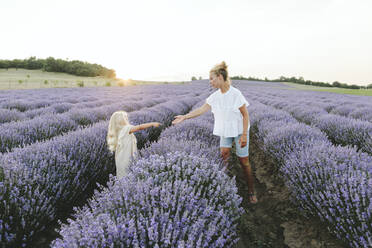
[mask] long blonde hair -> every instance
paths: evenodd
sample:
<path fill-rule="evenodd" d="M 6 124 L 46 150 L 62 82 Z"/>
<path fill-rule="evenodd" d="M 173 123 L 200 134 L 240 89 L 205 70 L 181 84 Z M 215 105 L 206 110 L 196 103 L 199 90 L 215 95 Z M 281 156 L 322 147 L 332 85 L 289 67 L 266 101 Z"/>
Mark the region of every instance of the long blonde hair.
<path fill-rule="evenodd" d="M 109 123 L 107 137 L 107 141 L 108 149 L 113 153 L 116 149 L 118 141 L 118 135 L 121 129 L 126 125 L 130 124 L 129 121 L 127 112 L 123 111 L 117 111 L 112 114 Z"/>
<path fill-rule="evenodd" d="M 214 66 L 210 71 L 210 73 L 214 73 L 217 76 L 222 75 L 225 82 L 229 83 L 231 86 L 231 81 L 229 77 L 227 69 L 227 65 L 226 65 L 225 61 L 222 61 L 221 63 Z"/>

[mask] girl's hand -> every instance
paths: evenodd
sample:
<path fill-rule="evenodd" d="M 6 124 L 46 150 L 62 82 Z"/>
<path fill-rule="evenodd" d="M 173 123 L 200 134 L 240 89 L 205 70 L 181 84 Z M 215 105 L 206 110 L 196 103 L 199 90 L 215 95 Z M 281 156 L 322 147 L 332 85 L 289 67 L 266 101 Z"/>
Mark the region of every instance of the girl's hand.
<path fill-rule="evenodd" d="M 246 135 L 242 135 L 239 140 L 239 143 L 242 148 L 246 146 L 247 144 L 247 136 Z"/>
<path fill-rule="evenodd" d="M 158 127 L 163 124 L 156 122 L 154 122 L 152 123 L 153 127 Z"/>
<path fill-rule="evenodd" d="M 175 125 L 185 120 L 187 118 L 183 115 L 179 115 L 175 117 L 175 120 L 173 120 L 172 124 Z"/>

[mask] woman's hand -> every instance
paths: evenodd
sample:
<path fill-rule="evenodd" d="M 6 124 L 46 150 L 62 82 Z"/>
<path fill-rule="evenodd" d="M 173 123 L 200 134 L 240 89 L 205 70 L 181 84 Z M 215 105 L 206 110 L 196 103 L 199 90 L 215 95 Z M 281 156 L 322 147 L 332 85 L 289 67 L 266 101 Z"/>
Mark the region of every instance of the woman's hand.
<path fill-rule="evenodd" d="M 185 120 L 186 119 L 185 115 L 179 115 L 174 118 L 176 119 L 172 121 L 172 124 L 175 125 Z"/>
<path fill-rule="evenodd" d="M 154 127 L 158 127 L 163 124 L 160 123 L 158 122 L 153 122 L 152 125 Z"/>
<path fill-rule="evenodd" d="M 239 143 L 242 148 L 246 146 L 247 144 L 247 135 L 242 134 L 239 140 Z"/>

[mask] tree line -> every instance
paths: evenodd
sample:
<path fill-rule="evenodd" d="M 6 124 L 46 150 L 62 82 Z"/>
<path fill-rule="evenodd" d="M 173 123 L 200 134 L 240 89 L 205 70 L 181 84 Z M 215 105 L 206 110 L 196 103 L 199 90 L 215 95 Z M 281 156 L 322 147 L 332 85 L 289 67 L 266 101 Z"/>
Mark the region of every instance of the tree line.
<path fill-rule="evenodd" d="M 231 79 L 238 80 L 245 80 L 258 81 L 279 82 L 290 82 L 300 84 L 316 86 L 325 87 L 334 87 L 352 89 L 372 89 L 372 84 L 370 84 L 366 86 L 361 86 L 353 84 L 354 85 L 350 85 L 336 81 L 332 83 L 320 82 L 316 81 L 306 80 L 302 77 L 297 78 L 295 77 L 286 77 L 282 76 L 278 79 L 273 79 L 271 80 L 265 77 L 265 79 L 261 79 L 252 77 L 248 77 L 248 78 L 241 76 L 233 76 L 235 77 L 231 77 Z"/>
<path fill-rule="evenodd" d="M 87 76 L 89 77 L 102 76 L 110 78 L 115 78 L 116 74 L 115 70 L 106 68 L 98 64 L 93 64 L 77 60 L 69 61 L 61 59 L 56 59 L 52 57 L 49 57 L 45 59 L 38 59 L 35 57 L 31 57 L 23 60 L 19 59 L 9 60 L 0 60 L 0 68 L 6 69 L 13 68 L 31 69 L 30 70 L 38 69 L 49 72 L 61 72 L 75 75 L 80 76 Z"/>

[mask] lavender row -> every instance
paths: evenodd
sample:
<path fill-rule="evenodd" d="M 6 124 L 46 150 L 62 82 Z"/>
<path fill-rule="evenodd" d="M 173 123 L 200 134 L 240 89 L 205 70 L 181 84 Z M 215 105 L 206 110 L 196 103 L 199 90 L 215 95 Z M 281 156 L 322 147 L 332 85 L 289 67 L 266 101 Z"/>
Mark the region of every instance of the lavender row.
<path fill-rule="evenodd" d="M 300 105 L 320 108 L 329 113 L 352 118 L 364 121 L 372 122 L 372 101 L 370 96 L 360 96 L 339 94 L 328 92 L 323 92 L 305 91 L 289 89 L 284 87 L 278 87 L 282 84 L 278 84 L 276 88 L 271 83 L 271 87 L 268 87 L 266 83 L 257 83 L 245 81 L 235 81 L 234 83 L 241 87 L 245 87 L 249 86 L 249 93 L 250 99 L 260 101 L 264 100 L 266 104 L 280 108 L 287 106 Z"/>
<path fill-rule="evenodd" d="M 160 138 L 157 142 L 152 144 L 150 148 L 139 151 L 141 157 L 145 158 L 153 154 L 165 155 L 169 152 L 183 151 L 189 154 L 201 157 L 205 157 L 214 163 L 221 163 L 221 158 L 219 155 L 219 148 L 218 146 L 219 140 L 217 136 L 212 135 L 213 131 L 213 117 L 211 113 L 208 113 L 196 119 L 189 120 L 166 129 L 161 133 Z M 194 106 L 193 109 L 200 107 L 205 101 L 203 100 Z"/>
<path fill-rule="evenodd" d="M 366 107 L 356 107 L 344 105 L 336 107 L 330 111 L 330 113 L 353 118 L 358 119 L 364 121 L 372 122 L 372 106 Z"/>
<path fill-rule="evenodd" d="M 22 90 L 16 90 L 0 91 L 0 108 L 17 109 L 22 112 L 32 109 L 50 106 L 55 103 L 72 103 L 70 104 L 82 103 L 98 101 L 102 99 L 107 99 L 125 96 L 141 97 L 145 97 L 150 94 L 162 94 L 170 88 L 177 89 L 175 88 L 182 89 L 186 94 L 195 92 L 194 82 L 192 85 L 188 84 L 182 85 L 148 85 L 124 87 L 111 87 L 107 88 L 103 87 L 83 88 L 54 88 L 44 89 Z"/>
<path fill-rule="evenodd" d="M 60 104 L 64 103 L 71 104 L 75 104 L 91 102 L 98 101 L 104 97 L 103 92 L 97 90 L 93 90 L 88 88 L 84 89 L 75 89 L 68 88 L 64 89 L 46 89 L 14 91 L 7 91 L 7 97 L 2 99 L 0 103 L 0 109 L 4 109 L 13 110 L 21 113 L 40 108 L 43 108 L 51 106 L 55 104 Z"/>
<path fill-rule="evenodd" d="M 243 210 L 239 206 L 242 198 L 238 196 L 234 178 L 229 178 L 222 170 L 221 161 L 218 150 L 216 137 L 212 135 L 212 123 L 205 118 L 186 122 L 166 129 L 161 135 L 160 139 L 149 147 L 141 150 L 139 158 L 131 163 L 128 176 L 120 180 L 112 177 L 107 188 L 95 193 L 89 204 L 80 209 L 76 209 L 73 220 L 69 219 L 67 224 L 62 224 L 60 231 L 61 238 L 54 241 L 51 247 L 202 247 L 231 247 L 237 242 L 236 227 Z"/>
<path fill-rule="evenodd" d="M 334 101 L 333 103 L 327 101 L 325 102 L 321 102 L 311 98 L 307 100 L 298 101 L 298 100 L 302 98 L 292 96 L 292 97 L 285 98 L 288 103 L 291 103 L 292 107 L 295 104 L 305 107 L 309 107 L 317 108 L 328 113 L 357 120 L 362 121 L 372 122 L 372 105 L 370 104 L 368 105 L 364 103 L 355 103 L 345 100 L 341 102 Z M 276 103 L 279 107 L 283 102 L 281 103 Z M 294 102 L 295 99 L 299 102 Z"/>
<path fill-rule="evenodd" d="M 65 113 L 66 114 L 47 114 L 27 121 L 7 123 L 1 126 L 0 135 L 0 152 L 4 153 L 12 151 L 15 147 L 23 147 L 30 144 L 46 140 L 64 133 L 76 130 L 81 126 L 83 127 L 95 123 L 99 121 L 108 119 L 112 113 L 118 109 L 123 109 L 128 111 L 137 110 L 145 107 L 149 107 L 158 104 L 159 100 L 150 100 L 142 103 L 134 102 L 128 102 L 124 104 L 120 103 L 89 110 L 77 110 Z"/>
<path fill-rule="evenodd" d="M 8 152 L 17 147 L 22 147 L 39 141 L 43 141 L 64 133 L 75 130 L 81 126 L 85 126 L 90 125 L 99 121 L 108 119 L 112 113 L 118 109 L 122 109 L 129 112 L 135 110 L 141 109 L 143 107 L 149 107 L 169 99 L 169 95 L 180 97 L 189 95 L 191 97 L 195 95 L 194 93 L 187 93 L 187 95 L 184 92 L 187 87 L 172 87 L 162 93 L 167 95 L 167 98 L 158 98 L 155 90 L 152 100 L 146 99 L 140 103 L 136 102 L 119 102 L 111 105 L 90 109 L 77 109 L 61 114 L 48 114 L 26 121 L 3 124 L 0 131 L 0 152 L 3 153 Z"/>
<path fill-rule="evenodd" d="M 372 150 L 372 123 L 364 121 L 347 118 L 346 117 L 327 113 L 331 109 L 324 109 L 318 106 L 318 102 L 307 100 L 297 96 L 286 95 L 280 91 L 280 94 L 275 91 L 272 93 L 262 92 L 258 89 L 258 93 L 249 86 L 249 90 L 246 91 L 248 96 L 257 95 L 261 95 L 252 98 L 254 99 L 279 109 L 282 109 L 292 114 L 296 119 L 309 125 L 313 125 L 319 128 L 327 134 L 329 139 L 335 144 L 356 146 L 359 150 L 371 154 Z M 362 106 L 362 103 L 355 102 L 356 106 Z M 299 92 L 304 94 L 305 97 L 309 95 L 308 93 Z M 274 99 L 267 96 L 274 96 Z M 343 96 L 337 95 L 340 99 Z M 280 95 L 282 98 L 278 99 Z"/>
<path fill-rule="evenodd" d="M 365 121 L 357 120 L 342 116 L 327 113 L 326 111 L 318 107 L 314 107 L 302 105 L 298 106 L 292 105 L 286 100 L 282 101 L 284 103 L 280 108 L 288 112 L 299 121 L 316 127 L 327 134 L 329 140 L 336 145 L 348 146 L 349 145 L 356 146 L 358 150 L 372 155 L 372 123 Z M 268 103 L 268 101 L 260 100 L 264 103 Z"/>
<path fill-rule="evenodd" d="M 304 107 L 308 107 L 316 109 L 324 113 L 328 113 L 332 114 L 362 121 L 372 122 L 372 105 L 357 103 L 353 104 L 347 101 L 343 102 L 339 102 L 331 103 L 329 101 L 323 102 L 319 101 L 315 98 L 303 99 L 297 95 L 292 96 L 269 97 L 266 95 L 263 96 L 262 94 L 253 98 L 256 100 L 277 108 L 282 109 L 295 106 Z"/>
<path fill-rule="evenodd" d="M 167 157 L 152 154 L 149 158 L 137 160 L 134 165 L 140 167 L 137 171 L 130 174 L 120 181 L 111 179 L 107 189 L 95 194 L 89 205 L 74 214 L 75 220 L 69 220 L 68 226 L 63 224 L 59 234 L 64 238 L 53 241 L 52 247 L 230 247 L 236 242 L 235 225 L 236 220 L 240 214 L 235 205 L 238 199 L 230 199 L 238 195 L 232 190 L 233 186 L 227 181 L 226 175 L 207 159 L 193 156 L 184 152 L 167 153 Z"/>
<path fill-rule="evenodd" d="M 89 102 L 79 103 L 75 104 L 66 102 L 60 102 L 54 103 L 45 107 L 36 108 L 23 112 L 18 111 L 20 110 L 14 109 L 0 109 L 0 125 L 5 123 L 17 121 L 24 121 L 32 119 L 36 117 L 48 114 L 61 114 L 74 109 L 91 108 L 117 103 L 119 99 L 114 100 L 115 99 L 108 99 L 104 100 L 98 100 L 93 102 Z M 124 101 L 135 101 L 135 99 L 129 98 Z M 125 99 L 120 99 L 122 101 Z"/>
<path fill-rule="evenodd" d="M 352 247 L 370 247 L 372 243 L 372 203 L 370 199 L 372 199 L 372 157 L 365 153 L 359 152 L 354 148 L 348 147 L 334 146 L 319 129 L 310 127 L 300 123 L 285 111 L 279 110 L 254 102 L 250 110 L 251 118 L 251 130 L 255 132 L 266 153 L 277 163 L 279 171 L 292 194 L 292 201 L 300 207 L 306 216 L 316 215 L 327 224 L 329 230 Z"/>
<path fill-rule="evenodd" d="M 13 121 L 19 121 L 28 120 L 46 114 L 59 114 L 64 113 L 70 110 L 99 107 L 101 106 L 123 102 L 144 101 L 149 92 L 153 98 L 164 98 L 165 93 L 164 90 L 158 89 L 151 87 L 141 87 L 142 90 L 138 92 L 131 88 L 128 90 L 123 91 L 122 89 L 110 90 L 113 92 L 105 92 L 108 94 L 102 94 L 102 92 L 79 92 L 84 94 L 83 97 L 76 95 L 76 97 L 72 99 L 70 97 L 66 98 L 56 99 L 61 93 L 58 95 L 53 95 L 49 96 L 49 99 L 43 99 L 43 94 L 39 93 L 42 96 L 34 96 L 30 99 L 14 100 L 2 104 L 3 109 L 0 108 L 0 123 L 5 123 Z M 185 87 L 174 92 L 173 94 L 182 95 L 186 89 Z M 97 95 L 95 96 L 88 95 L 94 93 Z"/>
<path fill-rule="evenodd" d="M 165 101 L 164 95 L 168 96 L 183 96 L 187 95 L 194 96 L 200 94 L 194 92 L 196 87 L 187 85 L 180 87 L 170 85 L 166 91 L 163 86 L 158 88 L 152 87 L 143 87 L 135 88 L 129 87 L 133 93 L 136 88 L 138 95 L 131 95 L 124 97 L 123 101 L 116 101 L 116 103 L 108 106 L 104 106 L 92 109 L 76 108 L 70 111 L 59 115 L 47 114 L 34 119 L 21 122 L 14 122 L 5 124 L 1 126 L 0 135 L 0 152 L 4 153 L 11 150 L 15 147 L 24 146 L 38 141 L 42 141 L 66 132 L 75 130 L 80 126 L 86 126 L 108 118 L 116 109 L 123 109 L 129 112 L 144 107 L 148 107 Z M 104 102 L 110 100 L 109 98 L 118 97 L 122 98 L 120 89 L 112 90 L 107 94 L 106 99 L 99 101 Z M 142 99 L 139 95 L 144 92 L 151 92 L 152 100 L 145 99 L 142 103 L 135 102 L 129 100 Z M 57 108 L 61 113 L 71 108 L 69 104 L 60 104 Z M 88 100 L 92 98 L 84 97 Z"/>
<path fill-rule="evenodd" d="M 103 87 L 95 88 L 53 88 L 45 89 L 21 90 L 12 90 L 0 92 L 0 95 L 6 93 L 0 101 L 0 109 L 13 109 L 22 112 L 29 110 L 50 106 L 56 103 L 64 103 L 77 104 L 98 101 L 102 99 L 107 99 L 107 95 L 114 98 L 126 95 L 127 96 L 131 95 L 140 96 L 151 88 L 155 87 L 143 87 L 137 86 L 135 87 L 127 87 L 123 88 L 119 87 L 101 88 Z"/>
<path fill-rule="evenodd" d="M 1 222 L 0 227 L 0 242 L 9 246 L 24 246 L 29 244 L 37 234 L 45 230 L 50 223 L 70 210 L 71 206 L 79 204 L 91 194 L 97 183 L 103 184 L 108 180 L 109 174 L 115 172 L 113 158 L 107 149 L 105 139 L 107 132 L 108 121 L 103 121 L 88 128 L 79 130 L 43 143 L 39 143 L 17 150 L 2 157 L 2 166 L 4 178 L 0 185 Z M 185 113 L 199 99 L 194 97 L 179 100 L 158 105 L 152 108 L 130 113 L 130 119 L 132 123 L 141 122 L 159 121 L 169 125 L 169 121 L 174 115 Z M 138 133 L 138 146 L 144 146 L 146 142 L 154 140 L 159 129 L 150 129 Z M 172 112 L 167 106 L 173 106 Z"/>

